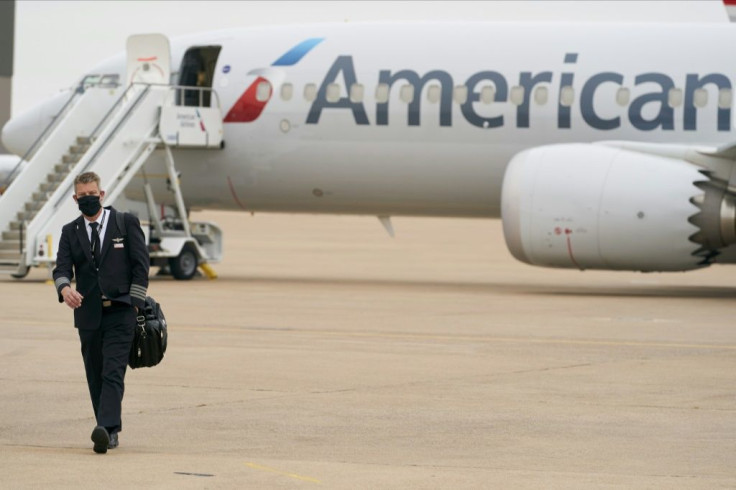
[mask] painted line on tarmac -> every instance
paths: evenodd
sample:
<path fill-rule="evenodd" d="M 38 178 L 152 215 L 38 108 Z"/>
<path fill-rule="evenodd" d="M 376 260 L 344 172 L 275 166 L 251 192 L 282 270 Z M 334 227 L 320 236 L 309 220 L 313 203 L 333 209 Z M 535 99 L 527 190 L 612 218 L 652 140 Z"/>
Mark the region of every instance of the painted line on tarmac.
<path fill-rule="evenodd" d="M 296 333 L 300 334 L 351 337 L 370 338 L 379 338 L 403 340 L 424 340 L 464 342 L 505 343 L 514 343 L 525 344 L 529 343 L 546 344 L 608 346 L 669 348 L 692 349 L 724 350 L 736 350 L 736 345 L 730 344 L 702 344 L 655 342 L 623 341 L 591 340 L 561 339 L 494 337 L 453 336 L 445 335 L 397 334 L 377 332 L 346 332 L 322 330 L 303 330 L 292 328 L 286 328 L 276 327 L 272 328 L 254 327 L 227 327 L 223 326 L 209 327 L 178 325 L 175 329 L 187 331 L 208 332 L 220 332 L 235 333 L 239 331 L 253 331 L 279 333 Z"/>
<path fill-rule="evenodd" d="M 319 484 L 323 483 L 321 481 L 311 477 L 296 474 L 282 471 L 277 469 L 272 468 L 256 464 L 257 463 L 248 462 L 243 464 L 248 467 L 254 469 L 272 473 L 288 477 L 299 480 Z"/>

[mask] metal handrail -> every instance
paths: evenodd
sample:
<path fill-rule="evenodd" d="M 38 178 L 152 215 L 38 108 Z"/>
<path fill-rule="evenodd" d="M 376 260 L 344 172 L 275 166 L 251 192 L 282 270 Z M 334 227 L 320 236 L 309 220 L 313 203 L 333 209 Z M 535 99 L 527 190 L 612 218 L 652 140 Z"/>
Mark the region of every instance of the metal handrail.
<path fill-rule="evenodd" d="M 24 251 L 24 234 L 25 220 L 21 220 L 19 228 L 19 251 L 22 255 Z"/>
<path fill-rule="evenodd" d="M 129 85 L 127 89 L 123 93 L 103 117 L 97 125 L 90 134 L 90 139 L 96 136 L 98 132 L 112 115 L 118 107 L 125 99 L 128 94 L 134 86 L 141 85 L 148 85 L 146 84 L 136 84 L 138 83 Z"/>
<path fill-rule="evenodd" d="M 155 84 L 136 82 L 129 85 L 124 92 L 107 112 L 93 130 L 90 134 L 89 139 L 95 138 L 106 123 L 116 111 L 134 87 L 145 86 L 146 88 L 141 94 L 141 96 L 147 92 L 152 86 L 167 86 L 172 93 L 180 89 L 179 98 L 181 104 L 181 99 L 185 90 L 192 90 L 200 92 L 198 98 L 199 103 L 198 107 L 203 107 L 203 95 L 206 91 L 214 95 L 214 100 L 215 104 L 212 104 L 213 100 L 211 98 L 209 107 L 221 107 L 219 95 L 212 87 L 203 87 L 161 84 Z M 2 187 L 5 187 L 5 193 L 11 183 L 17 175 L 15 175 L 24 161 L 28 161 L 29 157 L 46 138 L 59 121 L 62 119 L 62 115 L 67 111 L 76 96 L 85 92 L 84 82 L 80 82 L 73 92 L 71 96 L 49 124 L 20 159 L 18 163 L 8 175 Z M 93 162 L 100 150 L 90 159 L 89 164 Z M 176 106 L 177 99 L 176 95 L 173 101 Z M 91 84 L 88 88 L 96 86 Z"/>
<path fill-rule="evenodd" d="M 19 161 L 9 174 L 2 186 L 6 191 L 12 181 L 16 176 L 15 174 L 22 165 L 23 161 L 27 161 L 31 154 L 36 150 L 39 145 L 48 135 L 60 120 L 63 113 L 67 110 L 74 99 L 79 94 L 84 93 L 84 88 L 80 82 L 67 101 L 44 130 L 37 138 L 31 146 L 22 157 L 20 157 Z"/>
<path fill-rule="evenodd" d="M 150 84 L 141 84 L 145 86 L 144 90 L 139 95 L 135 102 L 128 110 L 124 118 L 122 118 L 111 132 L 110 135 L 111 136 L 117 133 L 120 127 L 125 121 L 127 117 L 138 105 L 143 97 L 147 94 L 150 89 Z M 87 162 L 83 172 L 92 165 L 109 141 L 111 137 L 108 137 Z M 93 132 L 92 135 L 96 135 L 97 131 L 101 128 L 112 111 L 133 86 L 133 84 L 131 84 L 119 100 L 103 119 Z"/>
<path fill-rule="evenodd" d="M 20 159 L 16 165 L 8 175 L 1 188 L 6 191 L 24 161 L 28 161 L 29 157 L 46 138 L 52 130 L 61 119 L 62 114 L 69 108 L 76 96 L 85 92 L 84 81 L 81 81 L 74 90 L 69 98 L 49 124 Z M 214 95 L 214 99 L 216 102 L 216 107 L 221 108 L 219 95 L 213 88 L 209 87 L 184 86 L 178 85 L 174 86 L 166 84 L 146 84 L 138 82 L 131 84 L 105 115 L 100 122 L 94 129 L 90 135 L 90 139 L 94 137 L 124 99 L 128 93 L 134 86 L 145 85 L 167 85 L 171 91 L 181 90 L 179 97 L 179 103 L 174 105 L 183 105 L 181 100 L 185 90 L 192 90 L 200 92 L 198 98 L 199 103 L 198 107 L 202 107 L 203 97 L 204 92 L 209 92 Z M 111 86 L 111 83 L 91 85 L 88 88 L 96 86 Z M 210 107 L 215 107 L 211 102 Z"/>
<path fill-rule="evenodd" d="M 214 107 L 221 108 L 219 94 L 211 87 L 185 86 L 180 85 L 170 86 L 170 91 L 180 91 L 174 98 L 174 106 L 184 106 L 183 101 L 184 93 L 187 91 L 198 91 L 198 105 L 193 107 Z M 211 103 L 209 106 L 204 106 L 203 103 L 204 93 L 207 92 L 214 95 L 214 99 L 216 102 L 216 106 Z M 167 95 L 167 101 L 169 100 Z"/>
<path fill-rule="evenodd" d="M 141 85 L 145 87 L 140 93 L 132 106 L 128 110 L 126 114 L 111 131 L 110 135 L 88 160 L 84 168 L 80 173 L 86 171 L 95 161 L 104 148 L 109 142 L 112 136 L 116 134 L 129 115 L 138 105 L 142 99 L 148 92 L 153 84 L 137 83 L 130 85 L 123 94 L 103 118 L 91 134 L 90 139 L 104 126 L 104 124 L 113 113 L 129 91 L 133 88 L 134 85 Z M 54 208 L 58 208 L 62 200 L 66 199 L 67 195 L 61 195 L 54 205 Z"/>

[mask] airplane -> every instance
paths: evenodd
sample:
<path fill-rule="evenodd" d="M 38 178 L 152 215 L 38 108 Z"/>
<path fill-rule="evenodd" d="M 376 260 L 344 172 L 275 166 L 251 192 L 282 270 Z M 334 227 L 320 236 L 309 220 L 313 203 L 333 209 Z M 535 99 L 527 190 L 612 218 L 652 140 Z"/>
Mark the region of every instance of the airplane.
<path fill-rule="evenodd" d="M 173 85 L 212 88 L 195 103 L 220 108 L 224 128 L 220 151 L 172 148 L 188 208 L 269 212 L 377 215 L 391 233 L 391 216 L 475 217 L 502 220 L 506 243 L 513 257 L 532 265 L 585 270 L 683 271 L 736 262 L 736 133 L 733 113 L 735 70 L 729 66 L 736 46 L 736 30 L 732 24 L 435 22 L 427 23 L 364 23 L 259 27 L 225 30 L 181 37 L 171 41 L 170 81 Z M 120 53 L 85 72 L 76 88 L 61 93 L 10 120 L 2 130 L 3 145 L 21 157 L 74 90 L 96 83 L 124 83 L 128 78 L 125 53 Z M 157 148 L 144 166 L 148 174 L 165 174 L 166 152 Z M 125 198 L 146 201 L 139 174 L 125 187 Z M 151 187 L 157 200 L 174 206 L 166 178 Z M 736 1 L 725 0 L 731 11 Z"/>

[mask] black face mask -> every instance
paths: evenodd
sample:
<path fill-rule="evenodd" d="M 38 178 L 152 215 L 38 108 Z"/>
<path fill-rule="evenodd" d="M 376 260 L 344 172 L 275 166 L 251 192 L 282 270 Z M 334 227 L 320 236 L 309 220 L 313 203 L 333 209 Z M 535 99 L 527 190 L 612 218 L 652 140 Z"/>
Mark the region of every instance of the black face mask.
<path fill-rule="evenodd" d="M 94 195 L 87 195 L 89 196 L 84 196 L 77 199 L 78 206 L 80 211 L 86 216 L 92 217 L 96 215 L 101 208 L 100 200 L 100 196 Z"/>

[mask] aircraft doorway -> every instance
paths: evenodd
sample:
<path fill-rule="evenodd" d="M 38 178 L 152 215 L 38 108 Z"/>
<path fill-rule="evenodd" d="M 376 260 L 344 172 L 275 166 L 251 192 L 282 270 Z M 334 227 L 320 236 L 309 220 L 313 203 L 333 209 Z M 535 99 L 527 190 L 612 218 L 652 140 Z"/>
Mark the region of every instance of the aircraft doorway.
<path fill-rule="evenodd" d="M 197 87 L 197 89 L 180 89 L 177 94 L 179 104 L 190 106 L 210 107 L 211 101 L 211 92 L 217 60 L 221 49 L 221 46 L 201 46 L 189 48 L 186 52 L 183 58 L 179 78 L 179 85 L 187 87 Z"/>

